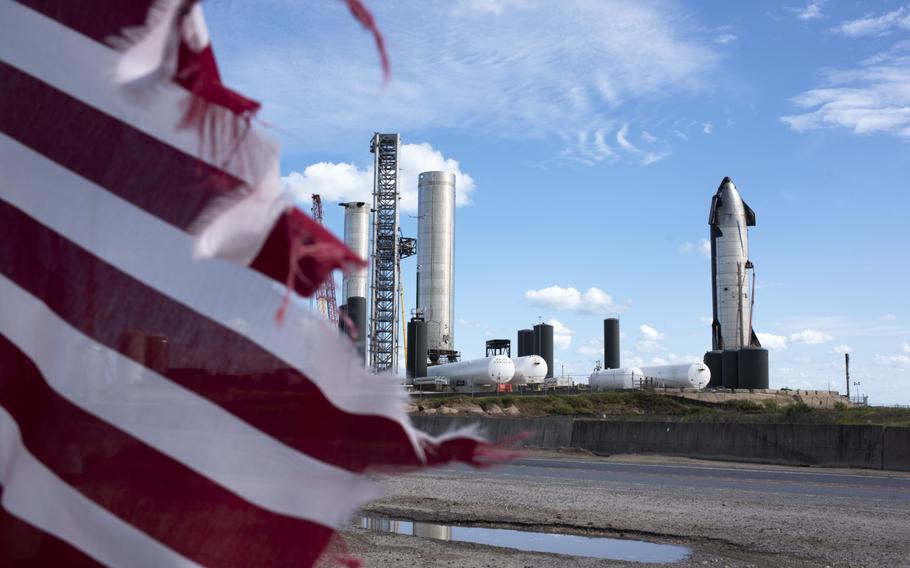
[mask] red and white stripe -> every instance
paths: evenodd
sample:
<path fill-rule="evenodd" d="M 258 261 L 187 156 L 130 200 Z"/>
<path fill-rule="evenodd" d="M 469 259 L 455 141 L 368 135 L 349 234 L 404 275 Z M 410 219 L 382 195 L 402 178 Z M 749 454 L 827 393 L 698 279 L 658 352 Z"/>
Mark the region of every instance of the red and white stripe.
<path fill-rule="evenodd" d="M 413 468 L 459 460 L 476 463 L 486 446 L 470 432 L 435 439 L 413 429 L 402 409 L 403 395 L 393 377 L 369 375 L 359 362 L 349 341 L 322 319 L 291 301 L 280 328 L 274 318 L 291 271 L 297 292 L 314 290 L 330 270 L 358 260 L 341 243 L 297 211 L 285 211 L 288 200 L 279 190 L 276 147 L 249 125 L 249 113 L 259 105 L 221 86 L 198 5 L 183 0 L 135 2 L 122 11 L 101 3 L 0 0 L 0 503 L 0 541 L 20 544 L 0 548 L 0 564 L 27 561 L 73 565 L 309 565 L 317 560 L 336 528 L 377 491 L 367 472 L 392 468 Z M 291 264 L 296 240 L 327 253 Z M 153 337 L 158 354 L 139 344 Z"/>

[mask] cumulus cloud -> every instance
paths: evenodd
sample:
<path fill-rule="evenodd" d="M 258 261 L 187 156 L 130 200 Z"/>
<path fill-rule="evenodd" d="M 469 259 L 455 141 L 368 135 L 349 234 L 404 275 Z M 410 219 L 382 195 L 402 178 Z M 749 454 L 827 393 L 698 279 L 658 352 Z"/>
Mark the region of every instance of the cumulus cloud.
<path fill-rule="evenodd" d="M 665 338 L 664 334 L 648 324 L 642 324 L 639 328 L 640 334 L 640 338 L 636 343 L 636 351 L 640 353 L 653 353 L 663 351 L 663 347 L 660 342 Z"/>
<path fill-rule="evenodd" d="M 811 0 L 805 7 L 797 8 L 791 8 L 790 11 L 796 15 L 799 19 L 806 20 L 813 20 L 823 18 L 822 7 L 825 0 Z"/>
<path fill-rule="evenodd" d="M 570 349 L 573 336 L 575 332 L 571 329 L 563 324 L 555 318 L 551 318 L 545 322 L 554 327 L 554 348 L 561 350 L 566 350 Z"/>
<path fill-rule="evenodd" d="M 580 354 L 588 356 L 603 356 L 604 352 L 604 346 L 602 340 L 598 339 L 591 339 L 578 347 L 577 352 Z"/>
<path fill-rule="evenodd" d="M 905 342 L 900 344 L 900 348 L 903 353 L 910 353 L 910 343 Z"/>
<path fill-rule="evenodd" d="M 713 125 L 711 122 L 707 122 L 702 125 L 704 134 L 708 135 L 712 134 L 713 130 Z"/>
<path fill-rule="evenodd" d="M 800 113 L 781 117 L 782 121 L 798 133 L 830 127 L 844 128 L 860 135 L 884 133 L 910 138 L 910 49 L 910 43 L 904 41 L 890 50 L 863 61 L 857 68 L 841 71 L 830 71 L 824 74 L 824 84 L 798 95 L 792 99 L 793 103 L 802 109 Z"/>
<path fill-rule="evenodd" d="M 892 367 L 903 369 L 910 369 L 910 356 L 906 355 L 884 356 L 877 353 L 874 357 L 874 362 L 877 364 Z"/>
<path fill-rule="evenodd" d="M 757 337 L 764 348 L 771 350 L 782 350 L 787 349 L 787 337 L 768 333 L 756 333 Z"/>
<path fill-rule="evenodd" d="M 282 178 L 286 188 L 290 190 L 299 201 L 309 202 L 311 194 L 320 194 L 324 200 L 334 202 L 357 201 L 372 202 L 373 166 L 362 169 L 353 164 L 320 162 L 306 167 L 303 172 L 294 171 Z M 401 144 L 399 156 L 399 189 L 401 196 L 400 207 L 403 212 L 414 214 L 417 210 L 417 187 L 419 174 L 426 171 L 447 171 L 456 175 L 456 207 L 468 204 L 475 189 L 475 183 L 472 177 L 462 170 L 458 161 L 447 157 L 427 143 L 419 144 Z"/>
<path fill-rule="evenodd" d="M 679 246 L 678 251 L 682 254 L 689 254 L 697 250 L 700 255 L 709 258 L 711 254 L 710 241 L 704 238 L 698 242 L 697 246 L 691 242 L 688 241 Z"/>
<path fill-rule="evenodd" d="M 598 288 L 592 287 L 583 293 L 573 287 L 564 288 L 558 285 L 554 285 L 549 287 L 536 290 L 527 290 L 523 297 L 532 304 L 556 310 L 571 310 L 582 314 L 599 315 L 608 315 L 627 310 L 628 305 L 620 305 L 615 303 L 610 295 Z"/>
<path fill-rule="evenodd" d="M 869 16 L 858 19 L 843 22 L 834 30 L 846 36 L 853 37 L 875 35 L 882 35 L 888 33 L 892 28 L 910 30 L 910 10 L 906 7 L 901 7 L 891 12 L 877 16 Z"/>
<path fill-rule="evenodd" d="M 832 352 L 843 355 L 844 354 L 851 353 L 853 349 L 851 346 L 843 344 L 835 346 Z"/>
<path fill-rule="evenodd" d="M 833 337 L 827 333 L 815 330 L 806 329 L 800 332 L 794 333 L 789 336 L 790 342 L 810 345 L 814 345 L 824 343 L 833 339 Z"/>

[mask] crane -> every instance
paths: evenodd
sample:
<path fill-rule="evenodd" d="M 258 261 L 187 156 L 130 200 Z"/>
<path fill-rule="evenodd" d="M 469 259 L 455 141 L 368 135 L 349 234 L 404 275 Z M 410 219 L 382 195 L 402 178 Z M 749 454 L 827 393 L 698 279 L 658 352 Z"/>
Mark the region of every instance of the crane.
<path fill-rule="evenodd" d="M 322 284 L 319 288 L 315 296 L 315 300 L 320 313 L 334 324 L 338 324 L 338 314 L 335 285 L 334 275 L 330 275 Z M 320 225 L 324 224 L 323 217 L 323 210 L 320 194 L 312 194 L 312 216 Z"/>

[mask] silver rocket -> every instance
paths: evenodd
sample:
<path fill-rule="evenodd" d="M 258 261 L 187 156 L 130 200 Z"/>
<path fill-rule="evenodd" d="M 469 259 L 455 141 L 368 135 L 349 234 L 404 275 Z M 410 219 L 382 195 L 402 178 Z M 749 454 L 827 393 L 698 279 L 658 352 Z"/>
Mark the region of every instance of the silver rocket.
<path fill-rule="evenodd" d="M 754 268 L 748 257 L 748 242 L 747 227 L 756 226 L 755 213 L 742 199 L 731 179 L 725 176 L 713 198 L 709 216 L 711 243 L 713 314 L 712 331 L 713 350 L 736 349 L 744 347 L 760 347 L 760 343 L 752 328 L 752 313 L 754 298 Z"/>

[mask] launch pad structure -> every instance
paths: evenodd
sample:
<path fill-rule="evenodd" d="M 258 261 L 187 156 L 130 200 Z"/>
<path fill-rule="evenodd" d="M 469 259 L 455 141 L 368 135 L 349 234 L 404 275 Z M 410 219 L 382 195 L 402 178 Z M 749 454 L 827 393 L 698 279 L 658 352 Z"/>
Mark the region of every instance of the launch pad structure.
<path fill-rule="evenodd" d="M 397 369 L 398 338 L 397 327 L 397 304 L 400 274 L 399 237 L 399 214 L 398 210 L 399 192 L 398 160 L 400 144 L 400 135 L 375 133 L 372 139 L 370 150 L 374 155 L 374 168 L 371 285 L 372 300 L 371 304 L 369 342 L 369 366 L 378 372 Z"/>

